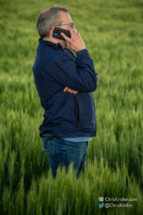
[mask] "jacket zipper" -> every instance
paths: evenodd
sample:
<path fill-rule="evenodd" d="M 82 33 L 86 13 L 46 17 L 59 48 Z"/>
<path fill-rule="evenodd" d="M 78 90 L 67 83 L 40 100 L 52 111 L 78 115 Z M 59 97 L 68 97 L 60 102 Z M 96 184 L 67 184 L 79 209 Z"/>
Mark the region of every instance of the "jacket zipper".
<path fill-rule="evenodd" d="M 70 56 L 72 55 L 68 53 L 66 49 L 63 49 L 64 53 L 65 51 L 75 62 L 75 58 L 74 60 L 73 56 Z"/>
<path fill-rule="evenodd" d="M 73 93 L 74 105 L 74 112 L 77 123 L 77 127 L 79 127 L 80 120 L 80 110 L 79 105 L 76 98 L 74 94 Z M 79 121 L 77 120 L 75 110 L 75 99 L 76 101 L 78 106 L 79 112 L 79 118 L 78 116 L 79 120 Z"/>

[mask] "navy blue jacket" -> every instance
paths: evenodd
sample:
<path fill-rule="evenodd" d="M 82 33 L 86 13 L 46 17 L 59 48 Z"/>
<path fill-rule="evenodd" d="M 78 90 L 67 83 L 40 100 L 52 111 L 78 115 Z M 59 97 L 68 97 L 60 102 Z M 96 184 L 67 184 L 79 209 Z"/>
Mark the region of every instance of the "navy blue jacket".
<path fill-rule="evenodd" d="M 60 43 L 56 44 L 50 41 L 45 41 L 40 38 L 39 43 L 37 49 L 37 53 L 33 67 L 34 80 L 38 93 L 40 97 L 41 105 L 45 110 L 43 123 L 40 127 L 40 136 L 45 133 L 50 133 L 55 136 L 63 138 L 70 137 L 89 137 L 96 136 L 96 117 L 94 100 L 92 92 L 96 90 L 98 78 L 97 74 L 95 71 L 94 65 L 92 60 L 87 49 L 80 50 L 76 53 L 77 58 L 70 49 L 66 48 L 64 50 Z M 66 86 L 74 90 L 79 92 L 75 95 L 71 93 L 63 91 Z"/>

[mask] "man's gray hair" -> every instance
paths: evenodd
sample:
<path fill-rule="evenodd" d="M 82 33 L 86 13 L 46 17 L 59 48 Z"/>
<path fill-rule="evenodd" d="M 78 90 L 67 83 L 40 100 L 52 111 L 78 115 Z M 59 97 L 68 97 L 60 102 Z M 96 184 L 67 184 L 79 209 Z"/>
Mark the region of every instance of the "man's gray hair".
<path fill-rule="evenodd" d="M 37 29 L 38 33 L 41 38 L 48 37 L 50 36 L 50 31 L 52 27 L 52 26 L 57 25 L 61 25 L 62 23 L 61 17 L 59 13 L 59 11 L 63 11 L 64 12 L 69 13 L 69 9 L 65 8 L 67 7 L 54 6 L 49 8 L 48 8 L 39 14 L 37 21 Z"/>

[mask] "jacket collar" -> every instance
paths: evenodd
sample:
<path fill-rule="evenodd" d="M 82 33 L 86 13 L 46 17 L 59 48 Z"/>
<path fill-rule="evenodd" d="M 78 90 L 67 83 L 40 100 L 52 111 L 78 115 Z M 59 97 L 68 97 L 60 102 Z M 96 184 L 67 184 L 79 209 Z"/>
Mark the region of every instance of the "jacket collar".
<path fill-rule="evenodd" d="M 47 40 L 42 40 L 40 37 L 39 39 L 39 43 L 45 45 L 52 47 L 54 50 L 62 50 L 63 51 L 64 50 L 60 43 L 57 43 L 57 44 Z"/>

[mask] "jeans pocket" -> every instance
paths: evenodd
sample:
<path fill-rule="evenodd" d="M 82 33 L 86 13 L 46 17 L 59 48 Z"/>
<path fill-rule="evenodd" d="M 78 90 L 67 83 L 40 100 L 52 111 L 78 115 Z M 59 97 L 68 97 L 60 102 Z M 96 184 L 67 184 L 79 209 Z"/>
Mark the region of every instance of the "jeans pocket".
<path fill-rule="evenodd" d="M 53 136 L 44 136 L 42 137 L 43 145 L 43 149 L 49 158 L 54 154 L 55 142 L 55 137 Z"/>

